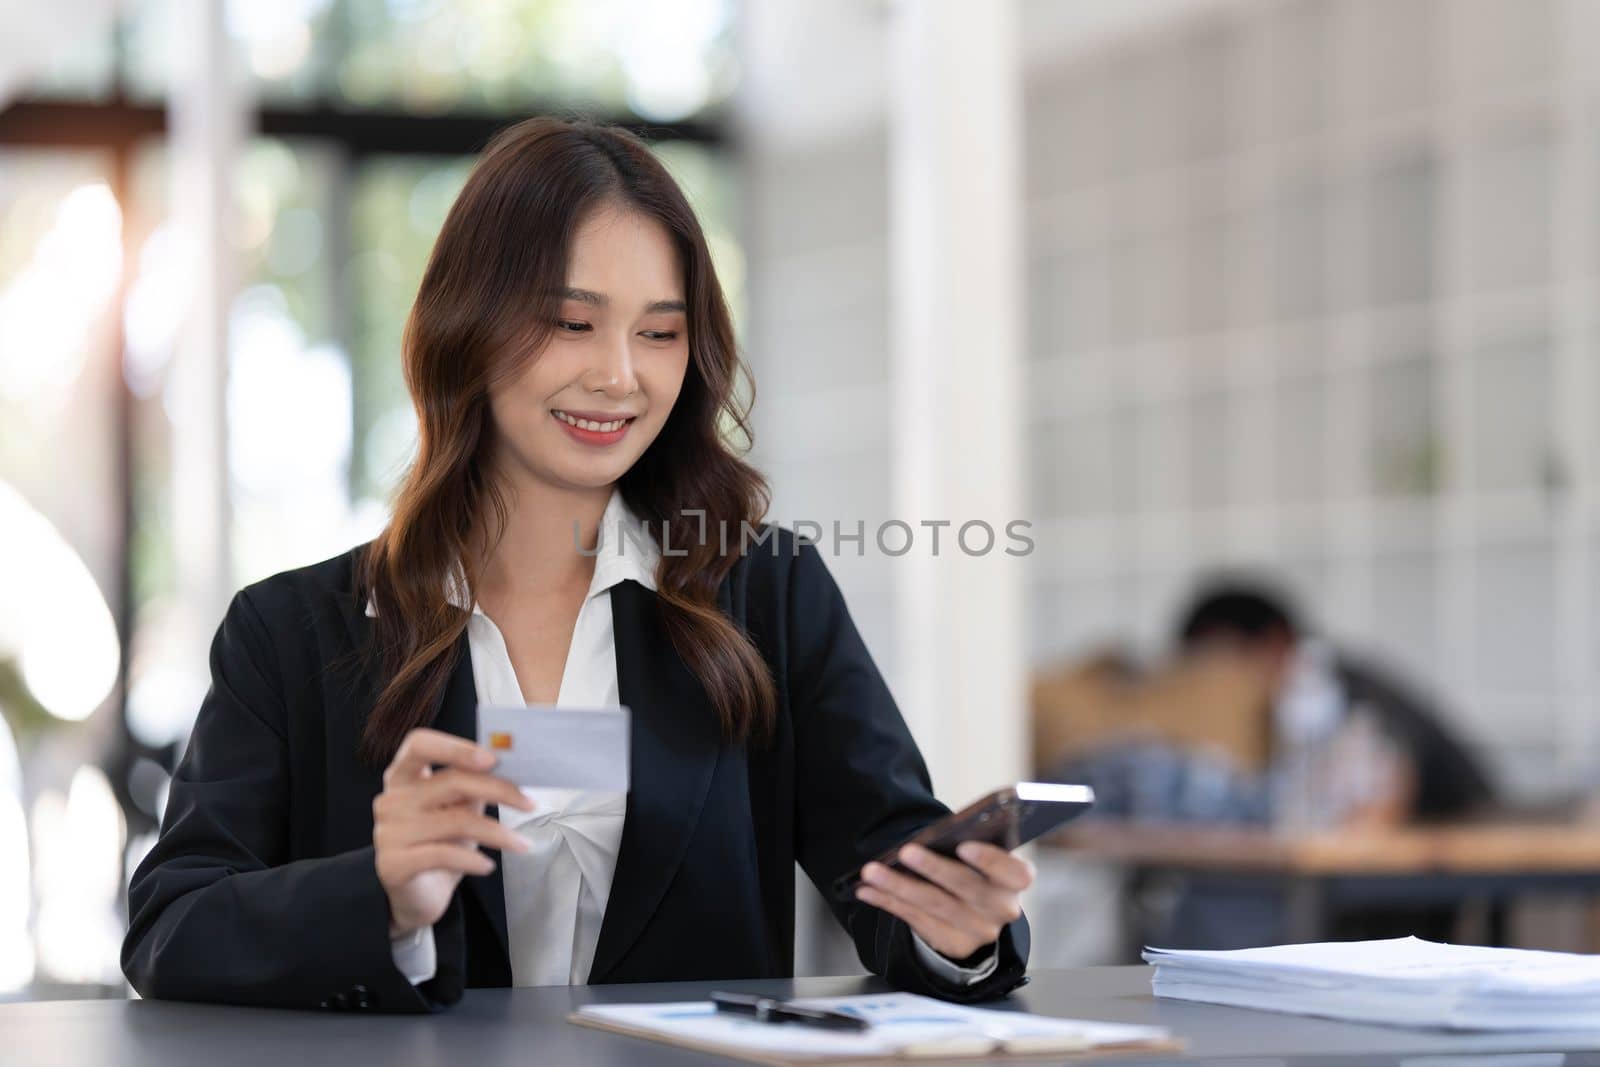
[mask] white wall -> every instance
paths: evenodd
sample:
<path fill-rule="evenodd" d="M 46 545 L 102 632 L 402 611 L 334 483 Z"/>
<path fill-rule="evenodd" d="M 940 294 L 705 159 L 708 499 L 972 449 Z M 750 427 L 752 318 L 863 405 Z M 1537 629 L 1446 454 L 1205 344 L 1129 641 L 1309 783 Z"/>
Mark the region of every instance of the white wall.
<path fill-rule="evenodd" d="M 1333 633 L 1384 653 L 1444 695 L 1456 729 L 1480 747 L 1514 797 L 1537 800 L 1594 781 L 1597 642 L 1594 414 L 1596 405 L 1594 293 L 1600 124 L 1596 122 L 1596 5 L 1543 0 L 1517 4 L 1416 0 L 1266 0 L 1199 12 L 1073 58 L 1031 80 L 1028 113 L 1033 436 L 1039 447 L 1032 498 L 1049 531 L 1033 589 L 1034 652 L 1040 659 L 1070 653 L 1102 634 L 1133 634 L 1154 651 L 1192 574 L 1213 562 L 1256 562 L 1286 573 Z"/>

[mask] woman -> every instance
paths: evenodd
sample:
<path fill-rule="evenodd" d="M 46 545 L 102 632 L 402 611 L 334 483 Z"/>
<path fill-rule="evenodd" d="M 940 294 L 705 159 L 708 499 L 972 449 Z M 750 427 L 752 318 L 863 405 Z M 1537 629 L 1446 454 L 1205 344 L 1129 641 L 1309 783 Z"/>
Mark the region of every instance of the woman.
<path fill-rule="evenodd" d="M 423 278 L 403 342 L 405 375 L 420 419 L 420 448 L 381 536 L 336 558 L 251 584 L 234 597 L 211 648 L 213 681 L 172 784 L 160 839 L 133 875 L 123 969 L 141 995 L 290 1006 L 425 1012 L 458 1001 L 464 987 L 787 976 L 792 973 L 795 862 L 822 888 L 947 811 L 932 795 L 924 764 L 815 546 L 760 520 L 768 503 L 765 482 L 723 444 L 721 420 L 746 428 L 733 396 L 737 359 L 732 328 L 701 230 L 678 186 L 640 141 L 618 128 L 535 118 L 492 141 L 450 211 Z M 1023 981 L 1028 929 L 1017 904 L 1033 873 L 1022 859 L 971 841 L 959 862 L 913 849 L 905 855 L 922 880 L 871 865 L 857 899 L 833 905 L 867 966 L 900 987 L 965 1001 L 998 996 Z M 476 743 L 476 706 L 490 704 L 626 705 L 631 711 L 631 785 L 627 797 L 522 789 L 492 773 L 494 757 Z"/>

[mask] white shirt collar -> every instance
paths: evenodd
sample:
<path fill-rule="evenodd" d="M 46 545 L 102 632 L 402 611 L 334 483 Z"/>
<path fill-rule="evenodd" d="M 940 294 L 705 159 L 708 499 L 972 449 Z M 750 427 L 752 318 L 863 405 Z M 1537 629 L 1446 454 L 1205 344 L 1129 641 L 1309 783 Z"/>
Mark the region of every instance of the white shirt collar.
<path fill-rule="evenodd" d="M 614 488 L 600 520 L 599 538 L 595 556 L 595 570 L 588 593 L 591 597 L 631 578 L 652 591 L 657 588 L 655 575 L 661 552 L 651 537 L 645 524 L 625 502 L 620 490 Z"/>
<path fill-rule="evenodd" d="M 594 570 L 586 600 L 630 578 L 652 591 L 657 588 L 655 574 L 660 555 L 659 548 L 652 539 L 645 524 L 625 502 L 619 489 L 614 488 L 599 522 L 598 540 L 593 556 Z M 449 603 L 465 610 L 466 592 L 459 568 L 446 579 L 445 595 Z M 366 606 L 366 615 L 374 618 L 377 614 L 374 600 L 369 596 Z M 472 607 L 473 614 L 484 614 L 475 603 Z"/>

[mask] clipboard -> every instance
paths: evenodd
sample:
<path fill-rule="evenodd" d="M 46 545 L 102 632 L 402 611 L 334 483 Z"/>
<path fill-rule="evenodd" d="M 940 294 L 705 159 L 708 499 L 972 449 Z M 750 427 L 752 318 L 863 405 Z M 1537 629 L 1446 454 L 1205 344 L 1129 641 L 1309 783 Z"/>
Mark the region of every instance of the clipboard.
<path fill-rule="evenodd" d="M 1013 1021 L 1023 1032 L 1008 1043 L 984 1031 L 983 1016 L 1010 1017 L 1013 1013 L 967 1008 L 908 994 L 871 994 L 857 997 L 819 998 L 806 1002 L 839 1010 L 853 1010 L 858 1004 L 876 1025 L 864 1035 L 830 1033 L 797 1027 L 718 1018 L 710 1001 L 632 1005 L 595 1005 L 566 1017 L 575 1025 L 705 1053 L 777 1067 L 812 1064 L 864 1067 L 920 1061 L 936 1062 L 943 1067 L 990 1062 L 1038 1063 L 1099 1061 L 1181 1052 L 1185 1045 L 1160 1027 L 1055 1019 L 1018 1013 Z M 974 1017 L 969 1029 L 945 1019 L 950 1028 L 923 1037 L 920 1033 L 904 1047 L 861 1049 L 885 1033 L 901 1034 L 887 1028 L 899 1023 L 923 1022 L 903 1015 L 885 1022 L 871 1010 L 914 1012 L 920 1003 L 938 1006 L 929 1010 Z M 1030 1038 L 1026 1031 L 1033 1025 L 1051 1030 L 1050 1047 L 1027 1050 Z M 1084 1042 L 1070 1047 L 1059 1039 L 1076 1027 Z M 1090 1041 L 1093 1034 L 1122 1040 Z M 799 1052 L 795 1046 L 812 1046 Z"/>

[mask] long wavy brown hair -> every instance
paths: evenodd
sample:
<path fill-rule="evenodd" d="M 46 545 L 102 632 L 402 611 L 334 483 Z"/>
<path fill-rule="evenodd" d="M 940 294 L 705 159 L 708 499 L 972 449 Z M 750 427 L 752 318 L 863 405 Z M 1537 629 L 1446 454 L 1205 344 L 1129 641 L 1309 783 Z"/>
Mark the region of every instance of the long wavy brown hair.
<path fill-rule="evenodd" d="M 664 533 L 674 553 L 662 554 L 656 575 L 662 619 L 678 655 L 702 682 L 728 737 L 743 742 L 765 734 L 775 713 L 775 685 L 754 643 L 717 607 L 716 591 L 771 501 L 766 481 L 724 439 L 723 422 L 749 442 L 748 404 L 735 397 L 740 364 L 731 319 L 700 225 L 680 187 L 643 141 L 623 128 L 582 120 L 539 117 L 506 128 L 488 144 L 449 213 L 430 257 L 402 338 L 403 373 L 419 419 L 419 448 L 396 494 L 391 521 L 360 557 L 360 583 L 377 608 L 368 651 L 385 681 L 360 737 L 360 757 L 374 765 L 388 764 L 407 731 L 434 721 L 470 615 L 446 600 L 446 583 L 458 570 L 474 603 L 484 559 L 505 531 L 508 503 L 490 476 L 496 438 L 489 405 L 490 386 L 517 373 L 545 347 L 558 316 L 573 235 L 589 211 L 618 204 L 659 221 L 674 239 L 685 284 L 690 354 L 683 388 L 658 437 L 620 480 L 619 491 L 659 544 Z M 702 529 L 740 531 L 729 551 Z"/>

